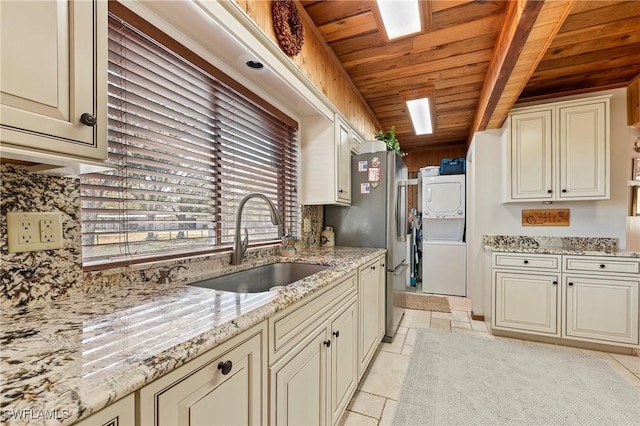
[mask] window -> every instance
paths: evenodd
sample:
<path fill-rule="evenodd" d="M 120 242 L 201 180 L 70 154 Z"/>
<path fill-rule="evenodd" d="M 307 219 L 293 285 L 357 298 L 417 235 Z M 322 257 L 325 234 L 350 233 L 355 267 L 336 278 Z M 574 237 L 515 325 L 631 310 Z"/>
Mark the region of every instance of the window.
<path fill-rule="evenodd" d="M 267 204 L 261 199 L 251 199 L 244 208 L 242 226 L 248 229 L 250 243 L 254 245 L 277 241 L 286 229 L 297 232 L 297 168 L 296 123 L 252 95 L 180 45 L 161 34 L 162 45 L 113 14 L 109 18 L 108 137 L 109 163 L 117 167 L 113 172 L 83 175 L 81 181 L 83 258 L 86 265 L 120 262 L 132 262 L 229 248 L 233 245 L 236 208 L 243 196 L 255 192 L 263 194 L 273 201 L 285 223 L 279 227 L 272 225 Z M 175 51 L 186 52 L 182 57 Z"/>

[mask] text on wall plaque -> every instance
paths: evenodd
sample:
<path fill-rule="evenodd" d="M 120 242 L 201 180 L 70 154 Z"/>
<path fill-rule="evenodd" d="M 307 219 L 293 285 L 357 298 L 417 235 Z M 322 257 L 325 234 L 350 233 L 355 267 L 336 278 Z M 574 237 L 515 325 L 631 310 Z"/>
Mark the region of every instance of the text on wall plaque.
<path fill-rule="evenodd" d="M 569 226 L 570 210 L 568 209 L 537 209 L 533 210 L 522 210 L 522 226 Z"/>

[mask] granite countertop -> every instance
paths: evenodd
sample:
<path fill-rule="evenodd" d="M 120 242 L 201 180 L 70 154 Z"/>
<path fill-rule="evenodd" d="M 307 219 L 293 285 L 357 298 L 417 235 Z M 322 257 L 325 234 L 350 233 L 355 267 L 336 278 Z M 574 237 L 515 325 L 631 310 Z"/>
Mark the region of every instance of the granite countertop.
<path fill-rule="evenodd" d="M 631 251 L 622 251 L 618 250 L 616 240 L 612 238 L 590 237 L 540 237 L 522 236 L 484 235 L 482 239 L 483 249 L 495 252 L 505 252 L 539 254 L 570 255 L 597 256 L 628 257 L 640 257 L 640 253 Z"/>
<path fill-rule="evenodd" d="M 0 370 L 2 398 L 0 416 L 1 424 L 70 424 L 95 412 L 220 344 L 382 254 L 382 249 L 336 247 L 301 251 L 296 257 L 261 259 L 260 264 L 279 261 L 318 263 L 332 267 L 276 291 L 250 294 L 238 294 L 195 287 L 180 283 L 125 286 L 114 290 L 74 296 L 37 307 L 3 309 L 0 315 Z M 33 419 L 18 420 L 14 413 L 26 410 Z M 36 419 L 40 415 L 54 413 L 58 419 L 50 420 Z"/>

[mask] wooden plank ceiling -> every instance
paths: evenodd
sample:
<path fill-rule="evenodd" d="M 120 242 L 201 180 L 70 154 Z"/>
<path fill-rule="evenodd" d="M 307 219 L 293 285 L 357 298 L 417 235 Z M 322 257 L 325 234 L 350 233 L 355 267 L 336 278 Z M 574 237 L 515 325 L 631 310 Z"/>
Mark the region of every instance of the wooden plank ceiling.
<path fill-rule="evenodd" d="M 543 99 L 610 88 L 624 87 L 631 78 L 640 73 L 640 1 L 599 1 L 549 0 L 542 2 L 535 0 L 504 1 L 434 0 L 430 2 L 431 17 L 429 29 L 419 34 L 387 42 L 376 22 L 370 1 L 348 0 L 300 0 L 302 5 L 340 61 L 382 125 L 386 128 L 394 125 L 403 151 L 410 152 L 440 147 L 466 144 L 475 130 L 500 127 L 514 102 Z M 433 135 L 415 136 L 405 106 L 399 93 L 430 86 L 435 90 L 436 129 Z"/>

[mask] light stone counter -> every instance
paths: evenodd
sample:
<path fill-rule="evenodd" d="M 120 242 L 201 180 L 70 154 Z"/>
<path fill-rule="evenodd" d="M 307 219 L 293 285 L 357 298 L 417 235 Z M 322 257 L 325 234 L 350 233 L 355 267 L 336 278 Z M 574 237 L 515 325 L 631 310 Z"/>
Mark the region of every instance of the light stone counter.
<path fill-rule="evenodd" d="M 0 313 L 0 380 L 2 396 L 0 404 L 0 424 L 70 424 L 95 412 L 198 356 L 384 253 L 382 249 L 336 247 L 302 251 L 296 257 L 260 259 L 259 264 L 281 261 L 325 264 L 331 267 L 279 290 L 252 294 L 235 294 L 190 286 L 183 283 L 123 285 L 114 289 L 103 289 L 93 294 L 75 294 L 67 298 L 39 306 L 7 308 Z M 230 266 L 226 272 L 233 272 L 239 268 Z M 54 419 L 36 419 L 53 415 Z M 17 419 L 20 415 L 34 418 Z"/>
<path fill-rule="evenodd" d="M 640 252 L 624 251 L 618 251 L 615 239 L 611 238 L 589 237 L 545 237 L 490 235 L 484 235 L 482 239 L 483 248 L 488 251 L 499 252 L 542 254 L 569 255 L 600 256 L 631 257 L 640 257 Z"/>

